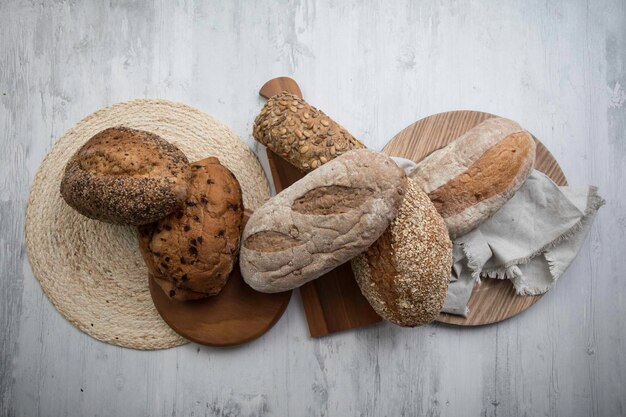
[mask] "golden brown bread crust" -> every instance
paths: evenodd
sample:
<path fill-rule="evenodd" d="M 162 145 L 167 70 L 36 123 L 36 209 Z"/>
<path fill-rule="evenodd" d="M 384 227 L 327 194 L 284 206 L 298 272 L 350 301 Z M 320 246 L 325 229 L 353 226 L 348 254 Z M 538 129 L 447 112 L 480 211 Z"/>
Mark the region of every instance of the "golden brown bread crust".
<path fill-rule="evenodd" d="M 352 267 L 362 292 L 377 313 L 387 320 L 399 325 L 410 327 L 421 325 L 436 320 L 445 300 L 452 266 L 452 247 L 445 224 L 426 194 L 409 178 L 406 195 L 400 207 L 398 214 L 389 227 L 375 243 L 365 252 L 352 260 Z"/>
<path fill-rule="evenodd" d="M 170 297 L 182 300 L 202 298 L 219 293 L 226 283 L 237 257 L 243 214 L 243 205 L 240 185 L 234 175 L 213 156 L 191 164 L 190 194 L 185 203 L 184 208 L 173 213 L 155 223 L 138 227 L 138 233 L 141 252 L 152 276 Z"/>
<path fill-rule="evenodd" d="M 283 92 L 270 98 L 257 117 L 253 129 L 253 137 L 302 171 L 309 172 L 340 155 L 353 149 L 362 149 L 366 146 L 356 139 L 352 135 L 322 112 L 295 95 Z"/>
<path fill-rule="evenodd" d="M 440 214 L 445 218 L 450 217 L 463 211 L 467 208 L 480 203 L 494 196 L 505 192 L 510 189 L 517 176 L 525 171 L 525 166 L 529 157 L 535 154 L 535 148 L 533 138 L 526 132 L 518 132 L 508 136 L 485 152 L 482 156 L 468 167 L 466 172 L 454 178 L 447 183 L 428 194 Z"/>
<path fill-rule="evenodd" d="M 187 182 L 190 174 L 187 158 L 178 148 L 154 134 L 124 127 L 116 127 L 104 130 L 95 135 L 77 151 L 67 164 L 60 188 L 61 193 L 66 202 L 80 213 L 91 218 L 112 223 L 138 225 L 153 222 L 169 214 L 184 202 L 188 189 Z"/>
<path fill-rule="evenodd" d="M 532 136 L 513 120 L 497 117 L 486 120 L 466 132 L 447 146 L 433 153 L 417 164 L 410 176 L 429 196 L 444 219 L 450 235 L 453 239 L 463 235 L 477 227 L 492 215 L 510 199 L 528 177 L 534 165 L 536 145 Z"/>

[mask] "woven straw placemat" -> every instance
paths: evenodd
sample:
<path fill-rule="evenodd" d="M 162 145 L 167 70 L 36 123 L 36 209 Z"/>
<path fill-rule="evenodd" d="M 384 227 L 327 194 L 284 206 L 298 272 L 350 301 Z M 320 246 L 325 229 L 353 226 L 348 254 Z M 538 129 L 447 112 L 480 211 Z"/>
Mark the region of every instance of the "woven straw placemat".
<path fill-rule="evenodd" d="M 188 342 L 169 328 L 156 311 L 149 293 L 147 271 L 138 248 L 134 228 L 109 224 L 89 219 L 79 214 L 67 205 L 61 197 L 59 187 L 66 163 L 79 147 L 95 134 L 106 128 L 120 125 L 153 132 L 176 145 L 193 161 L 209 156 L 215 156 L 234 173 L 242 186 L 244 206 L 251 209 L 257 208 L 269 198 L 269 188 L 266 176 L 257 158 L 241 139 L 225 125 L 214 118 L 189 106 L 164 100 L 134 100 L 104 108 L 86 117 L 59 139 L 45 158 L 36 175 L 29 198 L 26 215 L 25 232 L 28 256 L 34 273 L 51 302 L 64 317 L 81 330 L 99 340 L 124 347 L 139 349 L 156 349 L 174 347 Z"/>

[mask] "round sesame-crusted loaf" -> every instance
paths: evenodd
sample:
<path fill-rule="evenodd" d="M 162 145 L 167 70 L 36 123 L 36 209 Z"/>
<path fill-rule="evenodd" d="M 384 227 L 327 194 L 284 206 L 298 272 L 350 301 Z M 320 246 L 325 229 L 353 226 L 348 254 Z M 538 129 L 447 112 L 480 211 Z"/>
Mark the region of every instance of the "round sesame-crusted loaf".
<path fill-rule="evenodd" d="M 80 213 L 91 218 L 111 223 L 137 225 L 153 222 L 169 214 L 182 204 L 188 192 L 189 167 L 187 158 L 177 147 L 154 134 L 147 132 L 124 127 L 114 127 L 99 132 L 85 143 L 67 163 L 60 187 L 61 195 L 68 204 Z"/>
<path fill-rule="evenodd" d="M 375 243 L 365 252 L 352 260 L 352 267 L 362 292 L 377 313 L 387 320 L 402 326 L 413 327 L 433 321 L 438 315 L 445 301 L 452 263 L 452 247 L 445 224 L 428 197 L 413 181 L 409 179 L 405 196 L 399 208 L 398 214 L 389 227 Z"/>
<path fill-rule="evenodd" d="M 172 298 L 183 300 L 203 298 L 219 293 L 225 285 L 232 270 L 238 253 L 243 215 L 243 205 L 240 185 L 235 176 L 213 156 L 191 164 L 190 192 L 183 208 L 156 222 L 138 227 L 138 235 L 141 252 L 151 274 L 157 284 Z"/>

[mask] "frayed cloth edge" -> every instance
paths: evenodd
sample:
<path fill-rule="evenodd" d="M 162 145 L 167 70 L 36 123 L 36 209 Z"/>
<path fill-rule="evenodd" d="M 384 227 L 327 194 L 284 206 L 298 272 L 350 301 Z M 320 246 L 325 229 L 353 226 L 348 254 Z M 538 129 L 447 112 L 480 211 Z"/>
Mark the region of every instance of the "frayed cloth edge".
<path fill-rule="evenodd" d="M 597 192 L 597 186 L 589 186 L 589 194 L 587 198 L 587 207 L 583 215 L 568 231 L 528 256 L 507 262 L 503 267 L 507 269 L 513 266 L 527 264 L 535 257 L 552 249 L 564 241 L 569 239 L 578 233 L 580 233 L 584 226 L 586 221 L 597 212 L 599 208 L 603 206 L 606 202 Z"/>

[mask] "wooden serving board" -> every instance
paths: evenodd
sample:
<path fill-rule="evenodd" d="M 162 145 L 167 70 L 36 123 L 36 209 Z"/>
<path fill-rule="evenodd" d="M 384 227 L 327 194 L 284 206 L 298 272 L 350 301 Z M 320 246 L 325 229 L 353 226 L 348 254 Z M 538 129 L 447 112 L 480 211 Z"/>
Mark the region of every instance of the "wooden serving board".
<path fill-rule="evenodd" d="M 300 292 L 311 337 L 318 337 L 341 331 L 368 325 L 382 321 L 381 317 L 377 315 L 362 294 L 356 282 L 349 262 L 338 267 L 319 278 L 300 287 Z M 267 149 L 267 154 L 275 187 L 277 193 L 286 188 L 305 175 L 279 156 Z M 301 89 L 293 79 L 286 77 L 279 77 L 271 80 L 264 84 L 260 91 L 261 96 L 268 98 L 283 91 L 287 91 L 297 96 L 302 97 Z"/>
<path fill-rule="evenodd" d="M 201 300 L 189 301 L 179 301 L 170 299 L 153 279 L 149 278 L 149 286 L 151 295 L 157 310 L 166 323 L 176 332 L 187 339 L 200 344 L 218 347 L 232 346 L 242 344 L 254 340 L 269 330 L 281 317 L 289 303 L 292 291 L 270 294 L 257 292 L 245 283 L 239 269 L 239 264 L 237 261 L 226 285 L 218 295 Z M 247 212 L 243 221 L 247 221 Z"/>
<path fill-rule="evenodd" d="M 491 114 L 473 111 L 454 111 L 429 116 L 409 126 L 400 132 L 384 147 L 383 151 L 391 156 L 396 156 L 406 158 L 418 162 L 434 151 L 443 147 L 476 125 L 485 120 L 496 116 Z M 538 301 L 542 296 L 519 296 L 515 293 L 512 283 L 508 280 L 484 279 L 480 285 L 475 286 L 468 305 L 470 310 L 468 318 L 441 313 L 437 321 L 445 323 L 466 326 L 474 326 L 494 323 L 505 320 L 522 312 Z M 558 185 L 567 185 L 565 177 L 557 162 L 549 151 L 536 138 L 537 148 L 535 168 L 545 173 Z"/>

